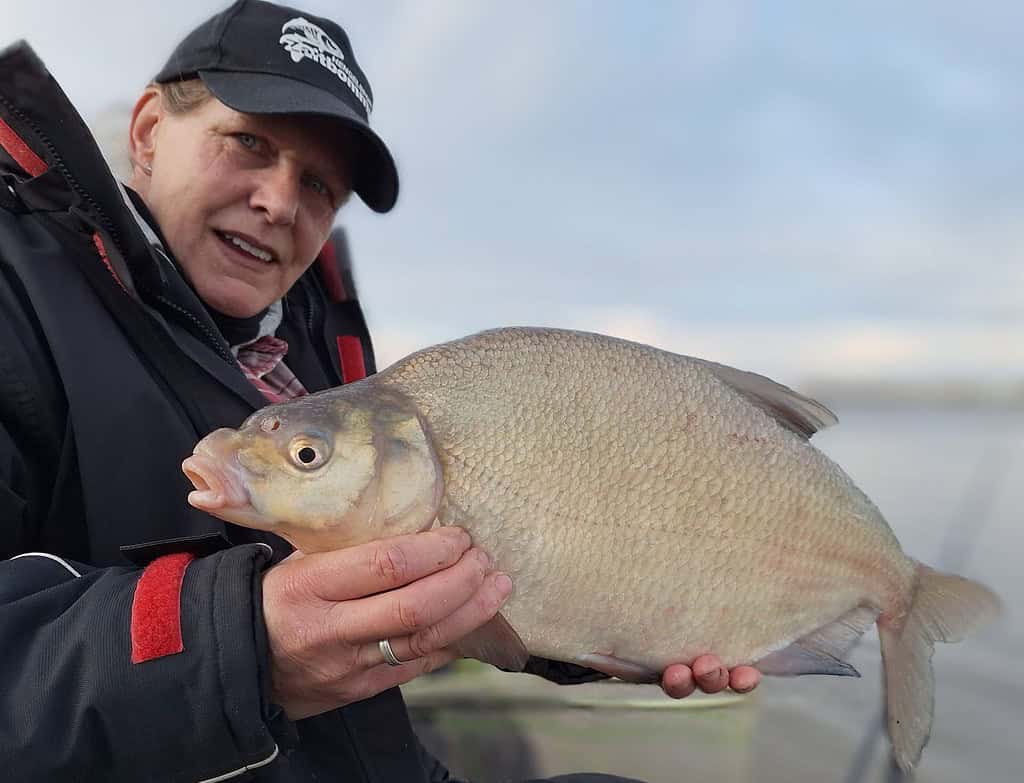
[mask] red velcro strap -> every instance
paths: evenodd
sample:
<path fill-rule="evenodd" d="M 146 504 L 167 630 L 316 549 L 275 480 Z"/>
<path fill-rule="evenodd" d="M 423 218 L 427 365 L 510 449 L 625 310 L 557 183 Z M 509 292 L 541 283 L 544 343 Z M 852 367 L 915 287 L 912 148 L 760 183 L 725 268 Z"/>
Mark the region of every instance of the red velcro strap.
<path fill-rule="evenodd" d="M 183 651 L 180 601 L 181 589 L 185 570 L 195 556 L 190 553 L 174 553 L 157 558 L 145 568 L 137 585 L 132 606 L 131 629 L 132 663 L 136 664 Z"/>
<path fill-rule="evenodd" d="M 343 383 L 348 383 L 365 378 L 366 374 L 363 351 L 360 339 L 355 336 L 337 336 L 337 340 Z"/>
<path fill-rule="evenodd" d="M 0 118 L 0 145 L 26 173 L 33 177 L 38 176 L 46 171 L 48 167 L 8 124 Z"/>

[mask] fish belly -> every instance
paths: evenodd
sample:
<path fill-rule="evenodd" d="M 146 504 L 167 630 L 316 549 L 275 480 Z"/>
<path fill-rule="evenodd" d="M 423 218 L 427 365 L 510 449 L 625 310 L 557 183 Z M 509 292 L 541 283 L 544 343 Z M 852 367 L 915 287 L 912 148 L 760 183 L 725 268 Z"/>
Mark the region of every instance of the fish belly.
<path fill-rule="evenodd" d="M 887 565 L 877 557 L 861 560 L 852 552 L 822 552 L 752 536 L 736 536 L 694 520 L 654 526 L 635 516 L 625 521 L 606 516 L 571 524 L 546 518 L 540 510 L 504 514 L 491 508 L 474 508 L 472 513 L 449 516 L 448 521 L 466 526 L 478 544 L 491 553 L 497 567 L 511 574 L 516 590 L 501 611 L 533 655 L 576 662 L 592 654 L 611 656 L 659 671 L 671 662 L 687 662 L 712 651 L 728 666 L 754 662 L 863 605 L 883 608 L 901 600 L 899 589 L 887 585 Z M 902 572 L 899 561 L 891 570 Z"/>

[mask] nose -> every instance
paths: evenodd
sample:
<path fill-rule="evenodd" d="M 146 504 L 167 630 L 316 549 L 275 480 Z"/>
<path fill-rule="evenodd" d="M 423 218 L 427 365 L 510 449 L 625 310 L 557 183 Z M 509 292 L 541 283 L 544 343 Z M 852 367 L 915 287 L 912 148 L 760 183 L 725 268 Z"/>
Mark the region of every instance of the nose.
<path fill-rule="evenodd" d="M 286 162 L 280 161 L 276 165 L 265 167 L 256 173 L 257 181 L 250 198 L 250 207 L 264 213 L 269 223 L 276 225 L 292 225 L 295 221 L 300 201 L 300 176 Z"/>

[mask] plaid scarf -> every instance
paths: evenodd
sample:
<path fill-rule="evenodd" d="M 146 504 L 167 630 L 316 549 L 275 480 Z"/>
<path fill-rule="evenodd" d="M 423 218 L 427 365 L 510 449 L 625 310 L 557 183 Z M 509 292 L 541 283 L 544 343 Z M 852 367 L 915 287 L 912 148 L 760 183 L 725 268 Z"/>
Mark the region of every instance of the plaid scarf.
<path fill-rule="evenodd" d="M 299 380 L 283 361 L 284 357 L 288 350 L 288 342 L 273 335 L 268 334 L 259 337 L 253 341 L 232 349 L 236 354 L 238 363 L 246 377 L 272 404 L 307 395 L 307 391 Z"/>

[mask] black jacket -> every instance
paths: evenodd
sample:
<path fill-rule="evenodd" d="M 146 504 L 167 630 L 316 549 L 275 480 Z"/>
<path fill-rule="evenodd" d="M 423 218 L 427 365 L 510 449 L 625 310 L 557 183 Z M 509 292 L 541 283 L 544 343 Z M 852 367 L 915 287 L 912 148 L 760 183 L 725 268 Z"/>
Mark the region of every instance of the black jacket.
<path fill-rule="evenodd" d="M 395 781 L 446 780 L 448 774 L 422 751 L 413 733 L 398 690 L 293 725 L 267 700 L 266 641 L 261 608 L 261 570 L 288 551 L 285 543 L 270 535 L 232 527 L 185 504 L 189 484 L 179 467 L 199 437 L 217 426 L 235 426 L 266 402 L 241 374 L 219 332 L 183 280 L 155 257 L 81 119 L 27 45 L 0 51 L 0 430 L 0 761 L 3 780 L 198 781 L 212 779 Z M 287 363 L 311 391 L 341 382 L 337 335 L 358 336 L 368 371 L 373 369 L 372 351 L 357 303 L 345 297 L 345 270 L 315 265 L 287 296 L 283 329 L 292 347 Z M 200 555 L 185 571 L 180 604 L 183 651 L 133 665 L 131 658 L 132 605 L 142 568 L 158 554 L 191 549 Z"/>

